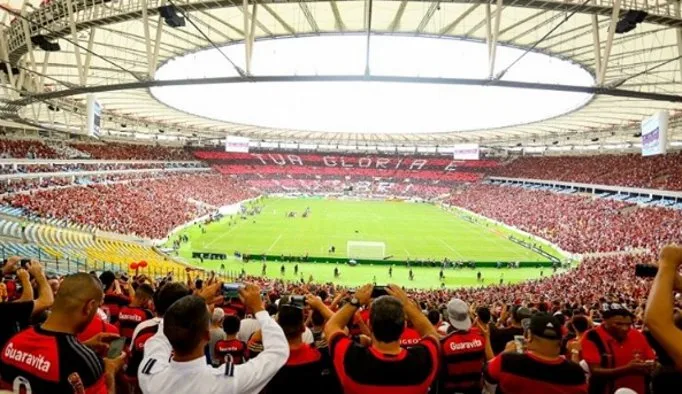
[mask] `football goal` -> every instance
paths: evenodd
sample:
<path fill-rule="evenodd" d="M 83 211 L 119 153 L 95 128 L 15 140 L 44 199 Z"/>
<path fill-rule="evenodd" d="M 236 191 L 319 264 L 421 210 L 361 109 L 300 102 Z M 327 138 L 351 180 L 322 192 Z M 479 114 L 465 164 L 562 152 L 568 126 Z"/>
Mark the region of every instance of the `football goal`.
<path fill-rule="evenodd" d="M 379 260 L 385 257 L 386 246 L 384 242 L 360 241 L 347 241 L 347 257 L 354 259 L 370 259 Z"/>

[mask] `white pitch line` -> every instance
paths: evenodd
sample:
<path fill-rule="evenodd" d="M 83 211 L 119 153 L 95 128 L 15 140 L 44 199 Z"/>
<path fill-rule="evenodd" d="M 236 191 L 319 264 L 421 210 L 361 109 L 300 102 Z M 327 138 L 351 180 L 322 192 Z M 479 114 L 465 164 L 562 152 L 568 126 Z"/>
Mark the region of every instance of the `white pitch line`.
<path fill-rule="evenodd" d="M 236 225 L 229 230 L 227 232 L 223 233 L 219 236 L 210 242 L 206 244 L 204 244 L 204 248 L 208 248 L 209 247 L 220 240 L 224 238 L 239 227 L 242 223 L 243 222 L 238 222 Z"/>
<path fill-rule="evenodd" d="M 277 239 L 273 242 L 267 250 L 267 252 L 270 252 L 272 249 L 279 241 L 282 237 L 282 234 L 280 234 Z"/>
<path fill-rule="evenodd" d="M 449 245 L 443 240 L 441 238 L 437 238 L 440 242 L 459 256 L 459 258 L 463 258 L 463 255 L 459 253 L 456 249 L 453 248 Z"/>

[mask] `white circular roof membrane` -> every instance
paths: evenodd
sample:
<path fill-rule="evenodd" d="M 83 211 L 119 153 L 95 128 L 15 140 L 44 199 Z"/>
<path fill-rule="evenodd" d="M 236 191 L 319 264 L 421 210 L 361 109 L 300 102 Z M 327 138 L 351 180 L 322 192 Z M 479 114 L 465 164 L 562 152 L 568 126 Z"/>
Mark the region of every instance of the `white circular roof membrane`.
<path fill-rule="evenodd" d="M 231 123 L 278 129 L 339 133 L 433 133 L 487 129 L 535 122 L 565 114 L 587 104 L 592 94 L 499 87 L 420 83 L 299 81 L 295 82 L 257 82 L 159 87 L 151 89 L 153 95 L 168 106 L 193 114 Z M 482 79 L 488 78 L 488 58 L 486 42 L 406 36 L 371 36 L 370 71 L 373 76 L 392 76 Z M 339 36 L 320 36 L 257 41 L 253 49 L 251 73 L 256 76 L 365 75 L 366 36 Z M 540 53 L 530 52 L 504 75 L 503 80 L 581 86 L 594 86 L 593 76 L 579 65 Z M 157 70 L 156 78 L 162 80 L 226 77 L 235 77 L 239 74 L 216 49 L 208 49 L 169 60 Z M 508 67 L 525 50 L 498 45 L 494 75 Z M 223 46 L 224 54 L 245 70 L 245 44 Z"/>

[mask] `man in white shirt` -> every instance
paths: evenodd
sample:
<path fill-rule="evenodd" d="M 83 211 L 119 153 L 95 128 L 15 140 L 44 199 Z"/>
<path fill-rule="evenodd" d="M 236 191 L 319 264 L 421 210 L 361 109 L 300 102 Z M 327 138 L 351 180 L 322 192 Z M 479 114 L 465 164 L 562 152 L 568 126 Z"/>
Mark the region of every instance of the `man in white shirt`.
<path fill-rule="evenodd" d="M 138 374 L 140 387 L 145 394 L 160 393 L 228 393 L 243 394 L 260 392 L 285 363 L 289 355 L 288 343 L 281 328 L 263 309 L 259 287 L 252 285 L 248 285 L 239 291 L 245 305 L 253 312 L 261 327 L 263 339 L 264 351 L 256 358 L 244 364 L 236 366 L 229 362 L 216 369 L 206 363 L 204 349 L 210 338 L 209 329 L 210 314 L 203 299 L 195 296 L 188 296 L 179 300 L 170 307 L 164 316 L 164 320 L 158 333 L 145 343 L 145 358 L 142 362 Z"/>

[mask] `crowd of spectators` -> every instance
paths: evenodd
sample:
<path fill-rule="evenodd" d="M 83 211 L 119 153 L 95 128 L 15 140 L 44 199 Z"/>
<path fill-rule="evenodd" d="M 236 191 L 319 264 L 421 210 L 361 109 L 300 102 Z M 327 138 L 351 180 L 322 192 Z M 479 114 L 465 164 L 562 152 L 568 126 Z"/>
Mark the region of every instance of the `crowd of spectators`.
<path fill-rule="evenodd" d="M 645 157 L 639 154 L 576 156 L 521 157 L 506 165 L 491 169 L 489 174 L 495 176 L 563 181 L 571 182 L 669 190 L 682 191 L 682 152 L 673 152 L 665 155 L 649 156 Z"/>
<path fill-rule="evenodd" d="M 11 195 L 5 199 L 11 206 L 24 209 L 31 214 L 46 218 L 65 219 L 73 223 L 92 226 L 102 230 L 153 238 L 163 238 L 170 230 L 207 212 L 208 208 L 202 208 L 200 202 L 217 207 L 240 201 L 255 196 L 253 192 L 227 177 L 216 174 L 192 174 L 153 179 L 138 179 L 130 182 L 109 184 L 97 184 L 48 190 L 41 190 L 26 194 Z"/>
<path fill-rule="evenodd" d="M 191 161 L 196 160 L 191 153 L 183 148 L 176 148 L 158 145 L 142 145 L 121 143 L 109 142 L 104 143 L 71 143 L 70 145 L 76 149 L 88 153 L 92 159 L 111 160 L 145 160 L 168 161 Z"/>
<path fill-rule="evenodd" d="M 181 168 L 194 168 L 205 167 L 204 163 L 196 162 L 170 162 L 166 163 L 77 163 L 57 164 L 53 163 L 45 164 L 0 164 L 0 174 L 49 173 L 70 172 L 91 171 L 109 171 L 139 169 L 158 169 Z"/>
<path fill-rule="evenodd" d="M 252 178 L 243 181 L 250 186 L 266 193 L 294 193 L 311 194 L 315 193 L 332 194 L 350 194 L 358 196 L 393 196 L 407 198 L 416 198 L 431 199 L 446 194 L 450 191 L 450 187 L 439 182 L 423 183 L 412 182 L 408 179 L 395 181 L 391 179 L 381 180 L 375 180 L 370 177 L 345 177 L 334 179 L 303 179 L 281 178 L 264 179 Z"/>
<path fill-rule="evenodd" d="M 649 250 L 654 250 L 670 242 L 682 242 L 682 234 L 676 223 L 682 223 L 682 211 L 656 207 L 640 207 L 632 203 L 597 198 L 589 196 L 560 194 L 547 191 L 538 191 L 515 187 L 478 184 L 467 188 L 451 197 L 450 203 L 515 227 L 553 242 L 566 251 L 575 253 L 621 251 L 643 248 Z"/>
<path fill-rule="evenodd" d="M 3 274 L 16 278 L 3 282 L 6 290 L 0 308 L 3 318 L 0 324 L 0 386 L 35 392 L 71 392 L 72 386 L 85 392 L 154 393 L 224 392 L 231 393 L 338 393 L 398 392 L 403 393 L 547 393 L 612 393 L 661 394 L 677 392 L 682 358 L 679 325 L 682 316 L 674 310 L 673 290 L 682 291 L 682 278 L 676 272 L 682 261 L 682 248 L 666 246 L 659 261 L 660 270 L 652 289 L 651 279 L 634 277 L 634 264 L 658 260 L 653 254 L 589 258 L 576 270 L 526 283 L 465 289 L 419 290 L 369 284 L 353 290 L 338 285 L 289 282 L 253 277 L 239 277 L 240 286 L 223 286 L 212 274 L 199 279 L 189 269 L 183 279 L 169 275 L 157 278 L 109 272 L 73 274 L 63 278 L 46 275 L 37 261 L 19 265 L 19 257 L 4 261 Z M 44 359 L 26 362 L 26 355 L 42 354 Z M 120 339 L 124 353 L 112 351 Z"/>
<path fill-rule="evenodd" d="M 159 145 L 149 145 L 108 142 L 68 142 L 33 139 L 1 139 L 0 144 L 0 158 L 43 159 L 62 159 L 87 158 L 105 160 L 143 160 L 166 161 L 192 161 L 196 160 L 190 152 L 183 148 L 170 147 Z"/>
<path fill-rule="evenodd" d="M 39 140 L 24 140 L 4 139 L 0 139 L 0 158 L 44 159 L 58 158 L 57 153 L 48 146 Z"/>
<path fill-rule="evenodd" d="M 98 175 L 82 175 L 76 174 L 72 176 L 52 176 L 40 178 L 18 179 L 0 180 L 0 195 L 6 194 L 9 195 L 20 192 L 35 191 L 42 189 L 50 189 L 60 187 L 99 184 L 97 183 L 105 184 L 117 182 L 124 182 L 138 180 L 158 179 L 168 177 L 177 176 L 179 172 L 158 171 L 154 172 L 128 173 L 113 174 L 111 173 L 106 173 Z M 4 203 L 8 196 L 5 196 L 1 202 Z"/>

